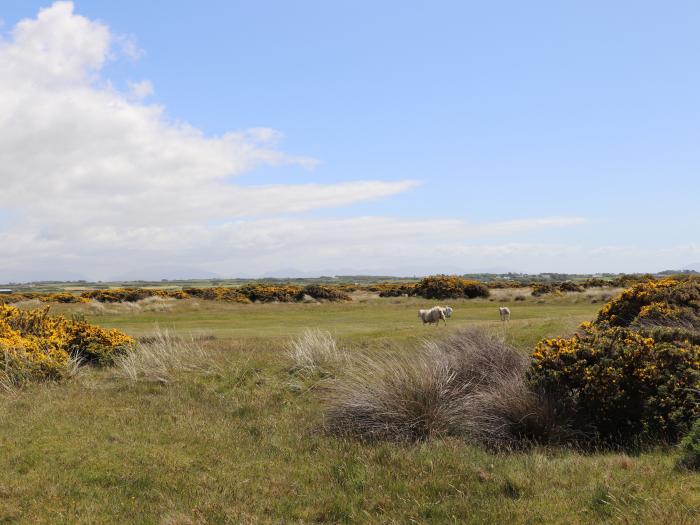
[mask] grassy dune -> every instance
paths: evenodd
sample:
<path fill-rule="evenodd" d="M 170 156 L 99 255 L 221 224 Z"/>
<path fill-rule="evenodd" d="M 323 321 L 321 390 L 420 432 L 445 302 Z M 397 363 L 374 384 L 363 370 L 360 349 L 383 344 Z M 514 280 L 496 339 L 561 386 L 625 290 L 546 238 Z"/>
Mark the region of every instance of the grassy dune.
<path fill-rule="evenodd" d="M 114 307 L 99 315 L 90 315 L 84 305 L 62 305 L 54 310 L 85 313 L 99 325 L 120 328 L 137 337 L 153 333 L 155 324 L 182 334 L 197 333 L 215 337 L 205 343 L 217 365 L 212 373 L 181 374 L 169 383 L 128 381 L 109 370 L 85 370 L 66 384 L 37 385 L 16 394 L 0 396 L 0 523 L 157 523 L 170 524 L 311 522 L 416 523 L 696 523 L 700 518 L 700 476 L 673 469 L 677 456 L 674 448 L 662 448 L 632 457 L 617 453 L 584 454 L 556 449 L 497 455 L 452 439 L 414 445 L 366 444 L 329 438 L 321 433 L 322 413 L 317 394 L 324 384 L 316 379 L 303 380 L 289 373 L 283 353 L 285 339 L 311 326 L 331 330 L 348 349 L 411 352 L 425 337 L 439 337 L 459 326 L 478 324 L 492 330 L 505 330 L 507 338 L 525 352 L 540 336 L 570 333 L 579 322 L 591 318 L 599 306 L 580 296 L 510 303 L 514 318 L 506 327 L 497 320 L 497 301 L 452 302 L 456 315 L 446 328 L 421 327 L 414 310 L 430 302 L 411 299 L 358 299 L 350 304 L 301 304 L 237 305 L 184 301 L 158 312 L 132 311 Z"/>

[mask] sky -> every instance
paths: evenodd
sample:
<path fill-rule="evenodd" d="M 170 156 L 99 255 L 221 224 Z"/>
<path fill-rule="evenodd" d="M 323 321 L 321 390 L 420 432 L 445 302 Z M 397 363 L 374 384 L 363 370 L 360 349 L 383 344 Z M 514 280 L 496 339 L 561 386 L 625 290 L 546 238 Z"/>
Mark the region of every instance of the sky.
<path fill-rule="evenodd" d="M 2 0 L 0 12 L 0 282 L 37 280 L 379 274 L 409 275 L 487 271 L 552 272 L 644 272 L 700 266 L 700 181 L 700 67 L 700 4 L 693 1 L 532 1 L 270 1 L 52 1 Z"/>

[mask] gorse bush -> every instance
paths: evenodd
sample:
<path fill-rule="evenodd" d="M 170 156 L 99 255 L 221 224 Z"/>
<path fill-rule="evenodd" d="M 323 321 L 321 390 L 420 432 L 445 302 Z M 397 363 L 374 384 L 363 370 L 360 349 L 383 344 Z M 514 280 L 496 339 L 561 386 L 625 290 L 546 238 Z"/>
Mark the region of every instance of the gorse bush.
<path fill-rule="evenodd" d="M 292 285 L 276 285 L 253 283 L 239 287 L 232 287 L 186 288 L 182 290 L 151 289 L 137 288 L 120 288 L 100 290 L 92 290 L 82 293 L 81 297 L 83 301 L 91 300 L 108 303 L 125 302 L 136 302 L 151 298 L 187 299 L 192 298 L 233 303 L 270 302 L 301 302 L 305 294 L 319 300 L 336 301 L 350 301 L 351 299 L 347 292 L 338 287 L 332 286 L 313 284 L 303 287 Z"/>
<path fill-rule="evenodd" d="M 534 361 L 528 372 L 528 380 L 535 386 L 560 399 L 571 415 L 574 427 L 596 439 L 626 443 L 638 437 L 676 439 L 700 413 L 699 396 L 693 389 L 700 387 L 700 346 L 681 341 L 659 342 L 636 331 L 619 327 L 602 330 L 586 325 L 581 332 L 568 339 L 556 338 L 540 342 L 532 355 Z"/>
<path fill-rule="evenodd" d="M 116 288 L 112 289 L 90 290 L 82 293 L 80 296 L 87 300 L 94 300 L 107 303 L 126 302 L 135 302 L 150 297 L 160 295 L 162 291 L 152 289 L 134 288 Z"/>
<path fill-rule="evenodd" d="M 50 302 L 65 303 L 83 303 L 89 301 L 85 298 L 68 292 L 49 293 L 27 292 L 15 292 L 13 293 L 0 295 L 0 304 L 11 304 L 31 300 L 37 300 L 46 303 Z"/>
<path fill-rule="evenodd" d="M 371 291 L 378 292 L 380 297 L 391 297 L 412 296 L 416 294 L 416 284 L 408 283 L 383 283 L 385 284 L 373 285 L 367 288 Z"/>
<path fill-rule="evenodd" d="M 237 288 L 217 287 L 212 288 L 185 288 L 177 295 L 172 295 L 173 291 L 169 296 L 178 299 L 196 298 L 206 300 L 218 301 L 247 304 L 252 301 Z"/>
<path fill-rule="evenodd" d="M 549 283 L 535 283 L 532 287 L 531 296 L 538 297 L 544 295 L 553 293 L 557 291 L 557 287 L 553 284 Z"/>
<path fill-rule="evenodd" d="M 597 327 L 616 326 L 639 328 L 651 326 L 683 327 L 700 332 L 700 280 L 691 278 L 682 280 L 672 279 L 651 280 L 636 285 L 625 291 L 617 298 L 605 305 L 598 315 L 594 323 Z"/>
<path fill-rule="evenodd" d="M 0 372 L 13 383 L 34 379 L 60 379 L 68 374 L 71 364 L 71 358 L 86 362 L 103 364 L 111 361 L 115 355 L 129 347 L 134 342 L 132 338 L 116 330 L 108 330 L 97 327 L 80 320 L 70 320 L 60 316 L 49 316 L 48 307 L 36 310 L 24 311 L 8 305 L 0 305 Z"/>
<path fill-rule="evenodd" d="M 477 281 L 467 280 L 457 276 L 436 275 L 434 276 L 428 276 L 415 285 L 414 293 L 427 299 L 469 298 L 484 297 L 488 297 L 490 293 L 487 286 Z"/>
<path fill-rule="evenodd" d="M 604 306 L 593 323 L 584 323 L 574 337 L 548 339 L 540 342 L 532 355 L 532 363 L 527 374 L 530 385 L 560 399 L 577 430 L 588 435 L 594 441 L 625 444 L 640 440 L 661 439 L 675 441 L 700 414 L 700 348 L 697 337 L 700 290 L 698 281 L 665 279 L 657 281 L 651 280 L 638 284 Z"/>
<path fill-rule="evenodd" d="M 680 444 L 681 453 L 681 457 L 679 462 L 679 466 L 690 470 L 696 470 L 700 471 L 700 419 L 695 421 L 695 422 L 690 431 L 682 440 Z"/>
<path fill-rule="evenodd" d="M 338 287 L 316 284 L 311 284 L 304 287 L 301 291 L 301 295 L 307 295 L 315 299 L 319 300 L 336 301 L 340 302 L 347 301 L 351 301 L 351 299 L 347 292 L 344 291 Z M 299 296 L 294 296 L 297 301 Z"/>

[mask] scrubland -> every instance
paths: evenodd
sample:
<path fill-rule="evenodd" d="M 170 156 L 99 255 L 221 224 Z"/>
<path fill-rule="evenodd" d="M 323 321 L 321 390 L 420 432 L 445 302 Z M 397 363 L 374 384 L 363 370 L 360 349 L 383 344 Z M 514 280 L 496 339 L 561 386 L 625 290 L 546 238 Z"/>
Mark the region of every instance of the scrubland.
<path fill-rule="evenodd" d="M 480 329 L 499 344 L 514 348 L 525 361 L 540 340 L 573 334 L 582 322 L 593 320 L 605 300 L 619 291 L 599 290 L 535 297 L 520 290 L 494 290 L 490 298 L 433 301 L 414 297 L 379 298 L 364 292 L 355 294 L 352 302 L 243 304 L 188 299 L 175 301 L 145 300 L 130 305 L 81 303 L 52 305 L 51 312 L 83 318 L 101 327 L 118 329 L 136 339 L 136 348 L 106 367 L 84 366 L 62 381 L 32 384 L 0 393 L 0 521 L 10 523 L 343 523 L 696 523 L 700 518 L 700 475 L 677 466 L 681 451 L 668 443 L 634 448 L 581 448 L 570 445 L 534 444 L 525 448 L 496 448 L 461 437 L 458 432 L 439 432 L 416 439 L 364 439 L 334 426 L 332 409 L 338 383 L 350 374 L 349 360 L 359 360 L 370 371 L 392 358 L 413 367 L 430 345 L 442 345 L 462 329 Z M 422 326 L 416 310 L 439 302 L 456 308 L 446 327 Z M 502 304 L 512 308 L 512 322 L 500 323 L 496 307 Z"/>

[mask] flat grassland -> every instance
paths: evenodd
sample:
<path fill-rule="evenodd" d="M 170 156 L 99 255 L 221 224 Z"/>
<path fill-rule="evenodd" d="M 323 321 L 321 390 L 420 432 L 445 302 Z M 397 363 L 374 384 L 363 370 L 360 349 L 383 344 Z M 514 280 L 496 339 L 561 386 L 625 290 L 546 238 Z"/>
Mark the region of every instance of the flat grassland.
<path fill-rule="evenodd" d="M 217 365 L 212 373 L 183 373 L 167 383 L 129 381 L 109 369 L 85 369 L 67 383 L 35 385 L 15 393 L 0 394 L 0 523 L 154 523 L 158 524 L 355 522 L 368 523 L 695 523 L 700 522 L 700 476 L 674 468 L 678 455 L 673 447 L 664 447 L 634 455 L 612 452 L 589 454 L 563 449 L 537 449 L 526 452 L 494 454 L 452 438 L 417 444 L 357 443 L 323 435 L 322 379 L 306 380 L 291 373 L 284 352 L 285 341 L 309 327 L 329 330 L 349 351 L 414 352 L 424 338 L 441 337 L 463 326 L 477 325 L 500 334 L 526 353 L 541 337 L 570 334 L 581 321 L 592 319 L 600 306 L 584 293 L 514 302 L 507 295 L 494 300 L 448 301 L 456 310 L 447 327 L 421 326 L 416 310 L 436 303 L 417 299 L 356 296 L 352 303 L 240 305 L 188 300 L 134 307 L 123 305 L 55 305 L 52 311 L 68 314 L 80 313 L 99 325 L 119 328 L 136 337 L 148 336 L 158 327 L 184 336 L 197 335 L 212 352 Z M 498 322 L 498 304 L 508 304 L 514 313 L 511 323 Z"/>

